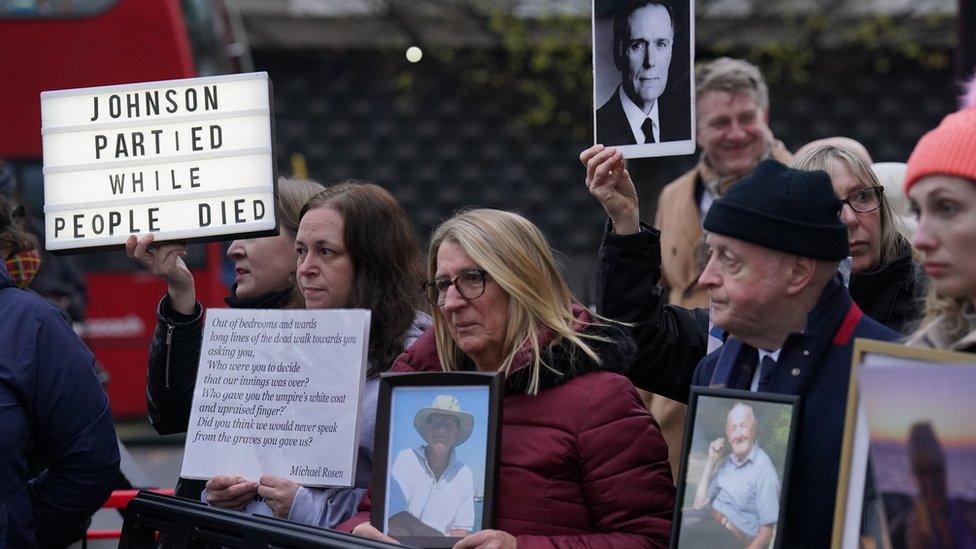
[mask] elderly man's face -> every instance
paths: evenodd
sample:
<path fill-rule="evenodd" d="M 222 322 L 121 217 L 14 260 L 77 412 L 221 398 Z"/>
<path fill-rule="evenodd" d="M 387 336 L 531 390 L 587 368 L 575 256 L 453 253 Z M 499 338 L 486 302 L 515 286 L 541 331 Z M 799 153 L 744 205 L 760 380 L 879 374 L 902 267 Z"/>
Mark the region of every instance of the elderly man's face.
<path fill-rule="evenodd" d="M 666 8 L 660 5 L 648 5 L 634 11 L 628 19 L 630 40 L 624 44 L 627 63 L 627 72 L 622 80 L 624 90 L 633 101 L 647 113 L 653 106 L 657 98 L 664 92 L 667 82 L 674 36 L 672 22 Z"/>
<path fill-rule="evenodd" d="M 737 239 L 713 233 L 706 236 L 706 243 L 709 250 L 708 262 L 698 281 L 707 290 L 710 300 L 710 319 L 718 326 L 736 337 L 747 340 L 764 337 L 769 325 L 778 321 L 775 314 L 776 307 L 786 295 L 787 284 L 784 268 L 788 255 Z"/>
<path fill-rule="evenodd" d="M 751 408 L 746 406 L 736 406 L 728 413 L 725 431 L 726 437 L 737 460 L 741 460 L 745 458 L 755 445 L 755 440 L 757 423 L 753 412 Z"/>
<path fill-rule="evenodd" d="M 456 417 L 446 414 L 441 414 L 433 413 L 428 417 L 424 427 L 424 438 L 428 445 L 435 449 L 448 450 L 454 447 L 459 437 L 460 431 L 459 421 Z"/>
<path fill-rule="evenodd" d="M 745 92 L 707 91 L 699 96 L 696 102 L 697 110 L 697 140 L 711 166 L 720 176 L 731 175 L 743 175 L 753 169 L 764 152 L 767 142 L 771 140 L 771 132 L 768 127 L 766 113 L 761 109 L 753 95 Z"/>

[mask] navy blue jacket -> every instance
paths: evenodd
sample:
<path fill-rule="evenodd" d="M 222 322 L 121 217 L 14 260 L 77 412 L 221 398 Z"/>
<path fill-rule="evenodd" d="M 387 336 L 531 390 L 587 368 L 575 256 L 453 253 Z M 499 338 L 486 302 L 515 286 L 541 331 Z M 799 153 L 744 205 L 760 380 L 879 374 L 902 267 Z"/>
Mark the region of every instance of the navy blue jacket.
<path fill-rule="evenodd" d="M 784 537 L 783 547 L 829 548 L 831 535 L 854 338 L 896 341 L 900 335 L 863 314 L 853 302 L 846 288 L 835 277 L 824 290 L 815 308 L 808 314 L 806 331 L 789 335 L 783 346 L 771 382 L 769 392 L 801 396 L 799 428 L 788 489 L 785 522 L 778 530 Z M 692 379 L 692 385 L 748 390 L 755 366 L 755 349 L 731 336 L 722 347 L 702 359 Z"/>
<path fill-rule="evenodd" d="M 75 334 L 61 311 L 32 293 L 17 288 L 0 261 L 0 546 L 23 548 L 55 545 L 66 532 L 72 532 L 106 500 L 119 476 L 119 452 L 107 398 L 95 374 L 93 356 Z M 27 453 L 29 448 L 48 467 L 34 479 L 28 472 Z"/>
<path fill-rule="evenodd" d="M 829 547 L 854 337 L 893 341 L 900 335 L 865 316 L 843 325 L 853 303 L 848 291 L 836 278 L 824 289 L 816 307 L 809 314 L 805 333 L 791 335 L 784 344 L 769 392 L 801 395 L 798 443 L 794 453 L 785 522 L 784 547 Z M 597 281 L 598 311 L 606 317 L 627 322 L 638 345 L 638 358 L 627 375 L 637 387 L 686 403 L 691 385 L 749 389 L 756 352 L 734 337 L 708 356 L 708 310 L 691 310 L 665 304 L 666 297 L 659 286 L 661 262 L 659 232 L 642 224 L 642 231 L 627 236 L 614 235 L 608 222 L 600 251 Z"/>

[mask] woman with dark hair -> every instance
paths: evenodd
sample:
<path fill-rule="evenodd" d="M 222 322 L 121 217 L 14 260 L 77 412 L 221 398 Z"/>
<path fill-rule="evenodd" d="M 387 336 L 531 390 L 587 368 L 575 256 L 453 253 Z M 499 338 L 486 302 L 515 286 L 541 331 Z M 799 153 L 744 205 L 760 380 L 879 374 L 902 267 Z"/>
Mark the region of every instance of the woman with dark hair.
<path fill-rule="evenodd" d="M 354 488 L 303 488 L 286 478 L 265 475 L 257 481 L 236 475 L 218 475 L 207 482 L 204 500 L 214 506 L 243 510 L 256 514 L 271 514 L 297 522 L 330 528 L 352 516 L 366 491 L 372 472 L 372 449 L 380 373 L 387 370 L 395 358 L 431 324 L 430 317 L 416 309 L 422 297 L 418 289 L 422 274 L 418 242 L 406 213 L 390 193 L 378 185 L 362 182 L 347 182 L 329 187 L 309 199 L 302 209 L 296 241 L 298 286 L 308 309 L 359 308 L 372 310 L 366 382 L 361 403 L 358 461 Z"/>
<path fill-rule="evenodd" d="M 67 545 L 85 521 L 107 498 L 119 476 L 119 453 L 107 398 L 94 371 L 94 357 L 76 335 L 60 310 L 32 293 L 23 290 L 40 266 L 34 239 L 25 230 L 6 199 L 0 196 L 0 376 L 0 547 L 54 547 Z M 47 466 L 35 477 L 28 468 L 28 454 L 39 459 Z"/>
<path fill-rule="evenodd" d="M 160 435 L 186 432 L 188 424 L 203 334 L 203 307 L 196 299 L 193 275 L 183 260 L 187 252 L 185 245 L 170 243 L 154 246 L 153 234 L 138 238 L 132 234 L 125 245 L 126 253 L 168 284 L 168 292 L 160 301 L 157 310 L 157 322 L 149 352 L 147 382 L 147 401 L 149 421 Z M 278 184 L 277 218 L 279 222 L 279 236 L 234 240 L 228 249 L 227 256 L 234 263 L 236 275 L 234 287 L 225 301 L 231 308 L 300 308 L 303 303 L 294 286 L 294 241 L 301 209 L 306 200 L 323 188 L 319 183 L 307 180 L 281 179 Z M 203 487 L 203 481 L 180 479 L 175 494 L 197 500 Z"/>

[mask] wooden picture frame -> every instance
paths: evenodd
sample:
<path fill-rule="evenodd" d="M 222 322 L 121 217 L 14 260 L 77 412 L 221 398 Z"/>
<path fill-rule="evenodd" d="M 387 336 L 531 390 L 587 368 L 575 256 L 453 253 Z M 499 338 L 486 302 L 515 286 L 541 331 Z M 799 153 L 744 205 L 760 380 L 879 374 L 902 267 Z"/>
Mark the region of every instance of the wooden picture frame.
<path fill-rule="evenodd" d="M 793 452 L 798 432 L 799 396 L 702 387 L 692 387 L 689 402 L 670 548 L 683 548 L 711 546 L 706 540 L 726 536 L 746 545 L 760 535 L 769 535 L 771 528 L 770 546 L 777 547 L 781 545 Z M 740 512 L 730 503 L 738 494 L 731 494 L 733 475 L 749 474 L 758 481 L 750 484 L 750 489 L 758 491 L 751 497 L 760 502 L 755 513 Z M 712 459 L 709 455 L 716 444 L 721 448 Z M 708 484 L 703 491 L 699 490 L 707 476 Z M 731 446 L 732 452 L 725 454 L 725 446 Z M 767 522 L 775 516 L 775 523 Z"/>
<path fill-rule="evenodd" d="M 496 373 L 472 372 L 433 372 L 400 374 L 387 373 L 381 375 L 375 437 L 371 522 L 374 527 L 407 545 L 426 548 L 451 547 L 466 534 L 493 527 L 496 495 L 504 376 Z M 443 469 L 430 463 L 443 456 L 444 447 L 450 444 Z M 431 504 L 434 489 L 441 505 Z"/>
<path fill-rule="evenodd" d="M 870 447 L 870 434 L 867 416 L 860 398 L 859 381 L 859 371 L 870 355 L 878 355 L 899 360 L 942 365 L 971 363 L 976 364 L 976 354 L 955 352 L 889 343 L 859 338 L 855 339 L 845 416 L 845 422 L 831 545 L 832 549 L 851 548 L 859 547 L 862 533 L 862 518 L 864 511 L 864 496 Z M 882 513 L 874 535 L 880 535 L 883 539 L 875 540 L 879 547 L 889 546 L 885 518 Z"/>

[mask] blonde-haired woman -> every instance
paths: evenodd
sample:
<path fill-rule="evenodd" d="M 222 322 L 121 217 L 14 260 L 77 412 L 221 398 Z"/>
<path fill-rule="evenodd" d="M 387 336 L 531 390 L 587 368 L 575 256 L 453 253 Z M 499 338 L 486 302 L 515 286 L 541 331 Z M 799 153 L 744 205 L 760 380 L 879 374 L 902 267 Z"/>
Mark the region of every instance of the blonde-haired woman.
<path fill-rule="evenodd" d="M 557 267 L 550 248 L 541 232 L 530 221 L 513 213 L 480 208 L 454 216 L 434 231 L 429 250 L 427 294 L 434 308 L 435 327 L 399 358 L 394 371 L 447 370 L 499 371 L 506 375 L 498 496 L 495 504 L 496 530 L 482 530 L 467 537 L 455 547 L 642 547 L 665 547 L 668 542 L 675 496 L 665 443 L 629 381 L 622 374 L 634 357 L 634 343 L 620 328 L 597 321 L 574 300 Z M 366 522 L 365 512 L 343 525 L 359 535 L 389 540 Z"/>
<path fill-rule="evenodd" d="M 973 245 L 976 240 L 976 106 L 948 115 L 937 128 L 922 137 L 909 159 L 905 183 L 905 191 L 918 217 L 918 225 L 913 241 L 917 249 L 924 254 L 923 266 L 931 281 L 933 292 L 928 300 L 921 328 L 909 338 L 909 344 L 976 353 L 976 256 Z"/>
<path fill-rule="evenodd" d="M 920 266 L 914 259 L 912 245 L 898 232 L 897 219 L 884 193 L 884 188 L 862 154 L 851 147 L 826 144 L 802 152 L 792 163 L 793 168 L 804 170 L 822 170 L 829 173 L 834 191 L 845 203 L 838 215 L 848 228 L 848 237 L 852 260 L 849 289 L 852 298 L 866 315 L 896 331 L 902 332 L 921 316 L 926 280 Z"/>

